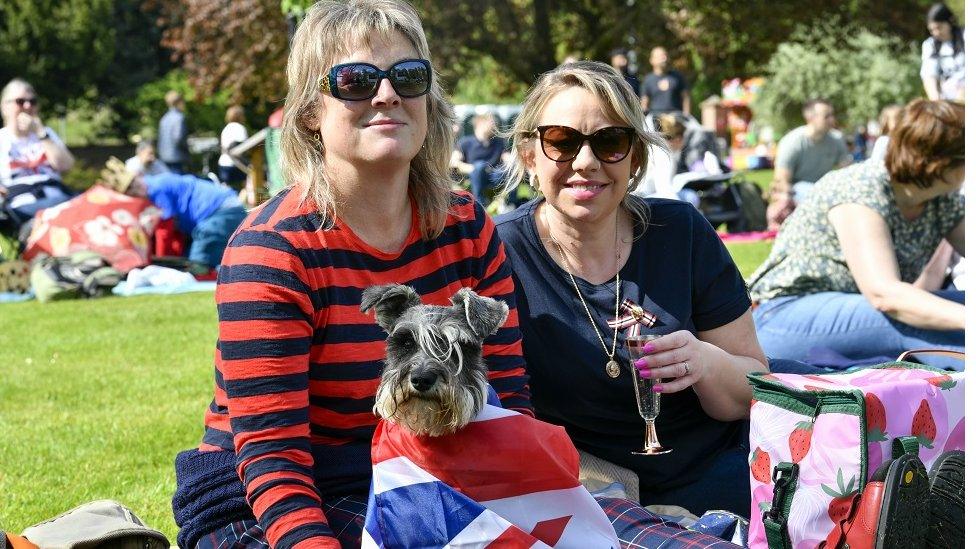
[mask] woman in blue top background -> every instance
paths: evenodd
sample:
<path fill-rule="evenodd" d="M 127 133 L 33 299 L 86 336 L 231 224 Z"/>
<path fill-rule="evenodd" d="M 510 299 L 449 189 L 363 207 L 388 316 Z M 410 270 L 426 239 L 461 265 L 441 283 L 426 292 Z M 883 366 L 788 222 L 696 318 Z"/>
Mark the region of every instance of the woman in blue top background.
<path fill-rule="evenodd" d="M 516 152 L 508 181 L 510 189 L 526 176 L 542 196 L 495 220 L 513 268 L 523 345 L 536 411 L 541 419 L 564 426 L 579 449 L 638 472 L 642 504 L 677 504 L 697 514 L 717 508 L 748 514 L 749 506 L 747 451 L 742 431 L 752 395 L 745 374 L 768 369 L 749 314 L 750 302 L 741 275 L 711 226 L 689 203 L 664 199 L 642 199 L 630 194 L 647 169 L 649 147 L 664 144 L 646 128 L 637 98 L 617 71 L 599 62 L 568 63 L 543 75 L 533 87 L 512 129 Z M 606 322 L 627 297 L 659 318 L 645 333 L 664 334 L 643 359 L 642 376 L 671 379 L 654 387 L 663 395 L 657 430 L 663 443 L 674 451 L 654 457 L 630 455 L 643 443 L 644 422 L 638 414 L 630 375 L 608 364 L 611 360 L 628 368 L 622 333 L 609 329 Z"/>

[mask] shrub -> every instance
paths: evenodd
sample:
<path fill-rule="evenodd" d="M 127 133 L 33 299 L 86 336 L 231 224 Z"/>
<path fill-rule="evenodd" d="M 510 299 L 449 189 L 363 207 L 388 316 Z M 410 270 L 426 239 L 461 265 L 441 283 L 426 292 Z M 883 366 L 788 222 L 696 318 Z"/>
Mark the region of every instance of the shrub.
<path fill-rule="evenodd" d="M 813 97 L 824 97 L 833 104 L 839 123 L 850 127 L 874 119 L 885 104 L 904 103 L 921 94 L 922 89 L 919 75 L 920 57 L 914 45 L 907 47 L 897 39 L 843 25 L 835 18 L 830 18 L 812 26 L 799 28 L 790 41 L 779 45 L 767 66 L 768 78 L 757 98 L 754 110 L 758 121 L 772 125 L 779 134 L 803 123 L 801 109 L 804 102 Z"/>

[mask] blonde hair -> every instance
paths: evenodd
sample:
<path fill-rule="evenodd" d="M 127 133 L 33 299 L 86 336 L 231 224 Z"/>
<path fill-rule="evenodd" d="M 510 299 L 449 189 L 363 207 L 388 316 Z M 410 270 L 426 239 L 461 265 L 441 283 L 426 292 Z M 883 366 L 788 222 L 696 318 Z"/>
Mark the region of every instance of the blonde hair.
<path fill-rule="evenodd" d="M 405 37 L 423 58 L 430 59 L 430 53 L 419 16 L 412 6 L 401 0 L 321 0 L 308 10 L 294 37 L 287 64 L 288 93 L 284 107 L 281 141 L 281 167 L 289 185 L 296 185 L 302 190 L 302 200 L 312 200 L 323 215 L 324 228 L 332 225 L 337 209 L 335 189 L 326 176 L 322 143 L 317 130 L 311 128 L 310 123 L 318 118 L 322 102 L 319 81 L 336 61 L 358 47 L 369 47 L 399 33 Z M 419 153 L 411 160 L 408 191 L 418 210 L 422 235 L 428 240 L 441 234 L 450 210 L 452 181 L 450 177 L 449 162 L 453 144 L 454 112 L 439 84 L 436 73 L 432 73 L 430 92 L 425 97 L 428 122 L 427 133 Z"/>
<path fill-rule="evenodd" d="M 22 88 L 36 95 L 36 91 L 30 83 L 21 78 L 14 78 L 5 85 L 0 93 L 0 100 L 7 101 L 17 88 Z"/>
<path fill-rule="evenodd" d="M 184 100 L 182 93 L 176 90 L 170 90 L 164 95 L 164 100 L 168 107 L 172 108 Z"/>
<path fill-rule="evenodd" d="M 562 65 L 540 76 L 528 93 L 521 111 L 514 121 L 511 128 L 505 135 L 513 138 L 513 146 L 516 152 L 507 170 L 505 192 L 515 189 L 529 174 L 523 156 L 538 138 L 537 126 L 543 110 L 548 102 L 558 93 L 574 87 L 582 88 L 601 100 L 603 113 L 612 121 L 636 129 L 636 140 L 632 147 L 632 154 L 636 156 L 638 168 L 629 182 L 623 204 L 643 229 L 648 221 L 648 213 L 644 201 L 631 194 L 643 178 L 648 168 L 650 146 L 666 148 L 665 142 L 647 127 L 638 99 L 629 85 L 618 71 L 605 63 L 586 61 L 580 61 Z"/>
<path fill-rule="evenodd" d="M 229 123 L 233 122 L 242 123 L 245 121 L 245 113 L 243 107 L 239 105 L 233 105 L 228 107 L 225 114 L 225 123 Z"/>
<path fill-rule="evenodd" d="M 660 129 L 660 134 L 668 139 L 679 139 L 683 138 L 686 131 L 686 127 L 684 122 L 676 116 L 672 114 L 663 114 L 658 117 L 658 122 Z"/>

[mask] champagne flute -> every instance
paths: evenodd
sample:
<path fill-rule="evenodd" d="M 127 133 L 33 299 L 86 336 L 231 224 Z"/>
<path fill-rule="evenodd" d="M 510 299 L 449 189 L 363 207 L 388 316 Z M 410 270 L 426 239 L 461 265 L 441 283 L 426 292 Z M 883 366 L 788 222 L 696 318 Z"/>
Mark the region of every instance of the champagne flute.
<path fill-rule="evenodd" d="M 662 336 L 660 335 L 628 335 L 625 340 L 625 345 L 630 359 L 631 373 L 633 378 L 638 410 L 646 425 L 644 448 L 640 451 L 632 451 L 633 455 L 657 455 L 669 453 L 671 449 L 663 447 L 658 440 L 655 428 L 655 420 L 660 411 L 660 394 L 652 390 L 653 385 L 657 384 L 660 380 L 651 378 L 646 379 L 641 377 L 638 368 L 634 366 L 634 362 L 644 356 L 643 348 L 649 342 Z"/>

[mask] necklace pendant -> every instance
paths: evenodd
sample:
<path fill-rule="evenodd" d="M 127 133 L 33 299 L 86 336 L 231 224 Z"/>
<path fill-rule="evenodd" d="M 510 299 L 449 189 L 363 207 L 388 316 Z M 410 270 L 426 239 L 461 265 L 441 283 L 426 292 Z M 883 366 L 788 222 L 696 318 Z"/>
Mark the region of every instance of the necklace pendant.
<path fill-rule="evenodd" d="M 611 359 L 611 360 L 607 362 L 605 369 L 607 374 L 610 378 L 616 378 L 620 376 L 621 370 L 619 365 L 616 361 Z"/>

